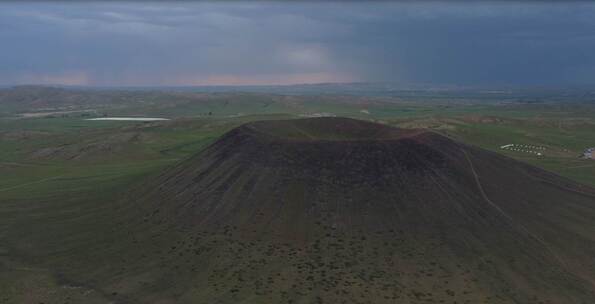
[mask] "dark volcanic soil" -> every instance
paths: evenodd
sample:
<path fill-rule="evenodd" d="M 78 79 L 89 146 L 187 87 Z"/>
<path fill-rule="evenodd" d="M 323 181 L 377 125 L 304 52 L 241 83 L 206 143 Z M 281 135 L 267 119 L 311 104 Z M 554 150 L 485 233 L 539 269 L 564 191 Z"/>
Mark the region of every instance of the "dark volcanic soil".
<path fill-rule="evenodd" d="M 178 272 L 188 271 L 185 297 L 206 303 L 324 303 L 594 303 L 595 255 L 595 198 L 593 190 L 496 154 L 461 144 L 438 134 L 421 130 L 400 130 L 381 125 L 344 118 L 309 119 L 250 123 L 233 130 L 205 150 L 151 181 L 134 197 L 147 222 L 178 228 L 187 235 L 187 239 L 171 250 L 181 253 L 187 263 Z"/>

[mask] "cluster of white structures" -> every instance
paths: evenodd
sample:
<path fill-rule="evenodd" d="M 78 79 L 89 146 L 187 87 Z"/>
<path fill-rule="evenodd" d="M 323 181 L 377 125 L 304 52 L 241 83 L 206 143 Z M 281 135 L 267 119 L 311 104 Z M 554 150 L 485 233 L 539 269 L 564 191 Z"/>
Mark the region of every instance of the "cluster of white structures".
<path fill-rule="evenodd" d="M 520 152 L 535 154 L 538 156 L 542 156 L 543 155 L 541 151 L 545 151 L 547 147 L 530 145 L 512 144 L 508 144 L 500 147 L 502 149 Z M 535 151 L 538 150 L 540 151 Z"/>
<path fill-rule="evenodd" d="M 595 147 L 593 147 L 585 150 L 583 154 L 583 158 L 590 159 L 595 159 Z"/>

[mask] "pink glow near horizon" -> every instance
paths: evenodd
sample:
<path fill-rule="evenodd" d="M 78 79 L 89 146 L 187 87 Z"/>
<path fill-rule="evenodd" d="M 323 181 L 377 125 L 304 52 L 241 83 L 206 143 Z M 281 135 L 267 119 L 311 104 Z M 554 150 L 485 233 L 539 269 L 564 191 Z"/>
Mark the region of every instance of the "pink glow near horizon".
<path fill-rule="evenodd" d="M 95 79 L 85 72 L 78 71 L 76 72 L 68 72 L 57 74 L 38 74 L 30 73 L 21 76 L 16 84 L 64 85 L 101 86 L 194 86 L 259 85 L 286 85 L 305 84 L 328 83 L 345 83 L 358 81 L 358 79 L 350 75 L 335 74 L 329 73 L 307 73 L 264 75 L 235 75 L 231 74 L 203 76 L 192 76 L 170 77 L 164 76 L 159 79 L 149 79 L 132 74 L 123 77 L 122 81 L 117 83 Z"/>
<path fill-rule="evenodd" d="M 173 85 L 284 85 L 301 84 L 324 83 L 332 83 L 353 82 L 357 80 L 353 77 L 348 75 L 341 75 L 325 73 L 298 73 L 300 74 L 265 75 L 243 76 L 233 75 L 214 75 L 206 77 L 190 78 L 182 78 L 177 80 Z"/>

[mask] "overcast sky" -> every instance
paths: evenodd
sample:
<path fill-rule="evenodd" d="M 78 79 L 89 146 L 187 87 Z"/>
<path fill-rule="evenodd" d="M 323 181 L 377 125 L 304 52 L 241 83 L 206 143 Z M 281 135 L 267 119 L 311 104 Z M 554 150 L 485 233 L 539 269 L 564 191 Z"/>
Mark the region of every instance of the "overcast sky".
<path fill-rule="evenodd" d="M 414 84 L 504 85 L 552 85 L 595 84 L 595 4 L 584 2 L 557 4 L 549 2 L 427 2 L 423 4 L 407 2 L 326 3 L 298 2 L 180 2 L 173 4 L 136 2 L 107 2 L 70 4 L 49 2 L 0 3 L 0 84 L 56 84 L 114 86 L 159 85 L 198 85 L 279 84 L 332 82 L 390 82 Z"/>

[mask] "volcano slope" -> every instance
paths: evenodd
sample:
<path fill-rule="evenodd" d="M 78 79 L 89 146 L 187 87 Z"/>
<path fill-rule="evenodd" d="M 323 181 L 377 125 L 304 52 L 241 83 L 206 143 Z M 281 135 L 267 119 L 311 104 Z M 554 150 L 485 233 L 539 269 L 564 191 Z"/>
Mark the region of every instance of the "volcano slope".
<path fill-rule="evenodd" d="M 401 130 L 378 124 L 343 118 L 315 118 L 294 120 L 253 122 L 232 130 L 206 149 L 150 181 L 138 192 L 133 193 L 137 208 L 144 213 L 144 221 L 160 227 L 173 227 L 186 235 L 167 251 L 178 260 L 169 275 L 185 282 L 176 296 L 176 302 L 211 303 L 554 303 L 594 303 L 595 275 L 595 198 L 593 190 L 541 170 L 493 153 L 459 143 L 436 133 L 422 130 Z"/>

